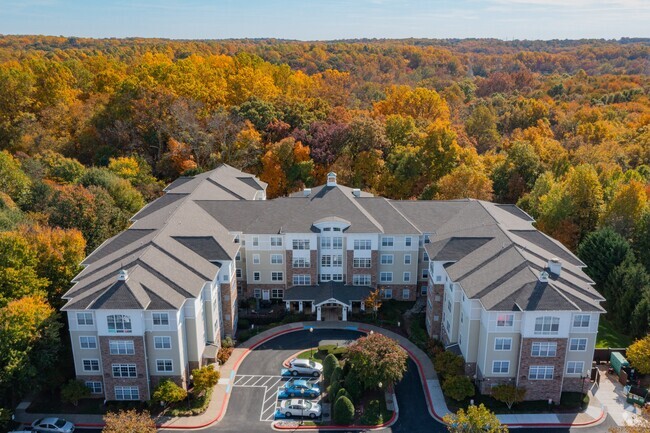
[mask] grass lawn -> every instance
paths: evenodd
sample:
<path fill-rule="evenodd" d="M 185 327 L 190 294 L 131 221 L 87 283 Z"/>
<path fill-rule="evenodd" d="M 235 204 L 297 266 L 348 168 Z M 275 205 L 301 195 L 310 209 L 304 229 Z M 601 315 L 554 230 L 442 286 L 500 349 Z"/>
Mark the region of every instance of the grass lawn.
<path fill-rule="evenodd" d="M 632 339 L 628 336 L 622 334 L 616 330 L 614 325 L 601 316 L 600 320 L 596 345 L 597 348 L 626 348 L 632 343 Z"/>
<path fill-rule="evenodd" d="M 322 362 L 324 358 L 327 354 L 326 352 L 321 352 L 316 349 L 312 350 L 310 350 L 300 353 L 297 357 L 297 358 L 302 359 L 310 359 L 316 362 L 318 362 L 322 363 Z"/>

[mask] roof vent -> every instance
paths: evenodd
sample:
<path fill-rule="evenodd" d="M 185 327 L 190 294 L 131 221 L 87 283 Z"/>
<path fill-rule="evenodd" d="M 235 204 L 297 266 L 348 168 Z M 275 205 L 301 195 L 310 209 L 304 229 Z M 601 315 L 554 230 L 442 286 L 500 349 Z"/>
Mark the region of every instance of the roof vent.
<path fill-rule="evenodd" d="M 561 272 L 562 266 L 562 261 L 558 258 L 556 257 L 549 259 L 548 264 L 549 272 L 559 277 Z"/>
<path fill-rule="evenodd" d="M 127 281 L 128 279 L 128 271 L 125 269 L 121 269 L 118 274 L 118 281 Z"/>
<path fill-rule="evenodd" d="M 543 283 L 544 283 L 548 282 L 549 276 L 548 272 L 544 271 L 541 271 L 539 275 L 539 281 Z"/>
<path fill-rule="evenodd" d="M 312 191 L 311 188 L 305 188 L 303 191 L 304 198 L 305 197 L 311 196 L 310 195 Z"/>
<path fill-rule="evenodd" d="M 335 172 L 329 172 L 327 176 L 327 186 L 329 187 L 338 185 L 337 184 L 336 178 L 337 176 Z"/>
<path fill-rule="evenodd" d="M 356 197 L 360 197 L 361 195 L 361 190 L 358 188 L 356 188 L 352 190 L 352 194 Z"/>

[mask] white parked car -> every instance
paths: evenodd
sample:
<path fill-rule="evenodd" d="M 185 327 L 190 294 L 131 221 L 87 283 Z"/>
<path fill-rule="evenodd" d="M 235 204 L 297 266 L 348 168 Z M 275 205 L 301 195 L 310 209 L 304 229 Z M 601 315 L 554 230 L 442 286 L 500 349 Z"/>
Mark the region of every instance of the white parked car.
<path fill-rule="evenodd" d="M 308 417 L 313 419 L 319 417 L 321 414 L 321 408 L 319 404 L 303 399 L 292 399 L 283 401 L 281 405 L 280 412 L 288 418 L 295 416 L 300 417 Z"/>
<path fill-rule="evenodd" d="M 294 376 L 312 376 L 317 377 L 321 375 L 323 370 L 322 364 L 306 359 L 293 358 L 289 363 L 289 372 Z"/>
<path fill-rule="evenodd" d="M 74 432 L 75 428 L 74 424 L 64 419 L 51 417 L 36 420 L 32 424 L 33 431 L 47 433 L 70 433 Z"/>

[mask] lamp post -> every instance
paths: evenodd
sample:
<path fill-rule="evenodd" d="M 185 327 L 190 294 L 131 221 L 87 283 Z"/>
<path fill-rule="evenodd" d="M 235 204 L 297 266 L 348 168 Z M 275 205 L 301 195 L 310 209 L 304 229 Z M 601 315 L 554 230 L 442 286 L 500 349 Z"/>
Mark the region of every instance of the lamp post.
<path fill-rule="evenodd" d="M 190 404 L 190 394 L 189 389 L 191 388 L 193 379 L 193 375 L 191 374 L 189 375 L 188 388 L 187 397 L 188 407 L 188 411 L 191 409 Z"/>
<path fill-rule="evenodd" d="M 314 328 L 312 327 L 309 328 L 310 338 L 310 361 L 313 357 L 313 334 Z"/>

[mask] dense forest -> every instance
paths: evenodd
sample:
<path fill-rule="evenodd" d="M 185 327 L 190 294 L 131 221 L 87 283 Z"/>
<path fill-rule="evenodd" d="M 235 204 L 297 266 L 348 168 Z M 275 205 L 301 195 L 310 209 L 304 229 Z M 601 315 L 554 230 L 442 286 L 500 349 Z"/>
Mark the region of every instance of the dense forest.
<path fill-rule="evenodd" d="M 93 39 L 29 36 L 0 36 L 0 324 L 0 347 L 16 348 L 0 352 L 0 394 L 7 405 L 28 389 L 46 384 L 55 390 L 65 357 L 59 336 L 61 321 L 55 312 L 84 255 L 127 226 L 129 216 L 160 194 L 165 183 L 184 173 L 191 174 L 225 163 L 258 175 L 269 184 L 270 198 L 323 182 L 326 172 L 336 170 L 340 182 L 394 199 L 453 199 L 469 197 L 517 204 L 536 219 L 538 228 L 563 242 L 591 266 L 588 271 L 606 297 L 609 317 L 629 336 L 646 334 L 650 320 L 650 209 L 650 40 L 517 41 L 483 40 L 357 40 L 330 42 L 300 42 L 276 40 L 182 41 L 146 39 Z"/>

